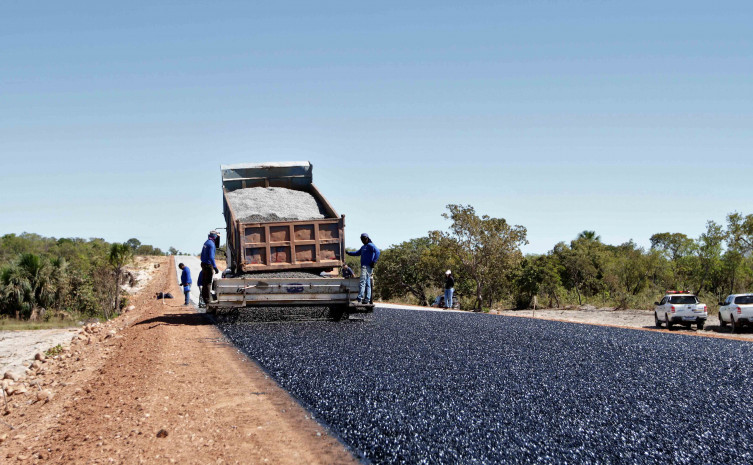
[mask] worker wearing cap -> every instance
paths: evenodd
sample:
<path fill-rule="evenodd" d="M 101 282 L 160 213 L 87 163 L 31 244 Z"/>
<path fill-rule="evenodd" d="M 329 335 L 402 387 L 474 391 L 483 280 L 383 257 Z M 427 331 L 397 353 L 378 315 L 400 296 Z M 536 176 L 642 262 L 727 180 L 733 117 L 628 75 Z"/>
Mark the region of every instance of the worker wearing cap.
<path fill-rule="evenodd" d="M 447 270 L 445 274 L 446 277 L 445 282 L 445 308 L 453 309 L 453 302 L 452 302 L 454 290 L 455 281 L 452 275 L 451 270 Z"/>
<path fill-rule="evenodd" d="M 213 273 L 220 273 L 215 263 L 216 245 L 216 241 L 218 241 L 219 233 L 213 230 L 209 233 L 207 241 L 204 244 L 201 253 L 201 269 L 203 274 L 202 278 L 202 297 L 206 305 L 210 302 L 210 292 Z"/>
<path fill-rule="evenodd" d="M 178 266 L 182 271 L 180 284 L 183 290 L 185 297 L 185 301 L 184 305 L 187 306 L 190 304 L 189 298 L 190 290 L 192 282 L 191 276 L 190 269 L 181 262 Z"/>
<path fill-rule="evenodd" d="M 367 233 L 362 233 L 360 238 L 363 245 L 359 250 L 354 252 L 346 251 L 347 254 L 353 256 L 360 256 L 361 270 L 359 288 L 359 293 L 357 299 L 357 303 L 366 303 L 373 304 L 372 293 L 372 280 L 373 268 L 377 262 L 380 255 L 380 251 L 373 243 Z"/>

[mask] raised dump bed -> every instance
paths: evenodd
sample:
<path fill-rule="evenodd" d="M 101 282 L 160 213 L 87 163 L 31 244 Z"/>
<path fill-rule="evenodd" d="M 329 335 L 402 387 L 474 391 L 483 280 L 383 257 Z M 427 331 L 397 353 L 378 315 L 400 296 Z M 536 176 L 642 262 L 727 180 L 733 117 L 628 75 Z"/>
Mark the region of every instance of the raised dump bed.
<path fill-rule="evenodd" d="M 340 216 L 312 183 L 312 165 L 308 162 L 273 163 L 222 165 L 223 208 L 227 229 L 227 256 L 228 270 L 212 284 L 216 299 L 208 304 L 207 311 L 214 312 L 220 309 L 278 307 L 295 308 L 328 307 L 331 316 L 337 319 L 349 313 L 370 312 L 374 306 L 351 303 L 358 293 L 358 279 L 336 277 L 321 277 L 318 273 L 331 271 L 342 266 L 345 253 L 344 232 L 344 216 Z"/>
<path fill-rule="evenodd" d="M 228 230 L 227 247 L 230 267 L 234 274 L 290 270 L 329 271 L 342 265 L 345 247 L 344 240 L 344 215 L 340 217 L 312 182 L 312 165 L 307 162 L 281 163 L 222 165 L 222 174 L 224 214 Z M 318 210 L 311 211 L 312 201 Z"/>

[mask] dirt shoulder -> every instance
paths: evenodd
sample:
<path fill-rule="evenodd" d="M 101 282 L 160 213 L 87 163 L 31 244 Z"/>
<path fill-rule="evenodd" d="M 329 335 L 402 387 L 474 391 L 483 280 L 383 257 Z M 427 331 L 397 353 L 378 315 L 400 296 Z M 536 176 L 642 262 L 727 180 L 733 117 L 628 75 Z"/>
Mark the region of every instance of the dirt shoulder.
<path fill-rule="evenodd" d="M 497 310 L 490 312 L 498 315 L 541 319 L 561 321 L 636 329 L 666 332 L 677 334 L 722 338 L 747 341 L 753 341 L 753 331 L 746 329 L 741 333 L 732 333 L 729 327 L 722 328 L 716 315 L 710 315 L 705 328 L 699 331 L 693 325 L 690 329 L 680 326 L 669 332 L 666 327 L 657 328 L 654 323 L 654 314 L 652 310 L 618 310 L 587 308 L 585 309 L 547 309 L 527 310 Z"/>
<path fill-rule="evenodd" d="M 172 260 L 165 259 L 151 282 L 131 300 L 136 308 L 105 324 L 88 325 L 75 337 L 70 349 L 58 356 L 39 363 L 40 367 L 24 380 L 11 383 L 7 413 L 0 418 L 0 459 L 36 463 L 277 463 L 281 464 L 318 463 L 358 463 L 347 451 L 253 363 L 236 351 L 202 315 L 180 305 L 181 299 L 154 301 L 155 292 L 167 291 L 180 296 Z"/>

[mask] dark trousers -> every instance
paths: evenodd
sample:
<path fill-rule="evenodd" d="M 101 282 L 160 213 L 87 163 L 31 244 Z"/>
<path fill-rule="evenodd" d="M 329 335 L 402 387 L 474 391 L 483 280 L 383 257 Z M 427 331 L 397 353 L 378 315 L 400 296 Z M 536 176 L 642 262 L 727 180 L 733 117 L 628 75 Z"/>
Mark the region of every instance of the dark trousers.
<path fill-rule="evenodd" d="M 211 301 L 210 298 L 211 286 L 213 279 L 214 272 L 213 267 L 209 264 L 201 263 L 202 275 L 202 288 L 201 293 L 205 304 L 207 304 Z"/>

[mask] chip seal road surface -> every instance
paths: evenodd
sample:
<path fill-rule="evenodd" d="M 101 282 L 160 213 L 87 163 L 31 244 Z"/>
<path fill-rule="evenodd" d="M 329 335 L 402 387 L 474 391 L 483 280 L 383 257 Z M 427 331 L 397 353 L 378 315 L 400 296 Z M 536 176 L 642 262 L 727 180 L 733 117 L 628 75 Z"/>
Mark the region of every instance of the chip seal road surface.
<path fill-rule="evenodd" d="M 355 450 L 372 463 L 753 463 L 753 442 L 747 440 L 753 430 L 753 367 L 745 361 L 753 358 L 753 345 L 743 342 L 559 322 L 456 312 L 429 312 L 378 308 L 372 316 L 340 323 L 319 322 L 262 324 L 219 324 L 224 333 Z"/>

